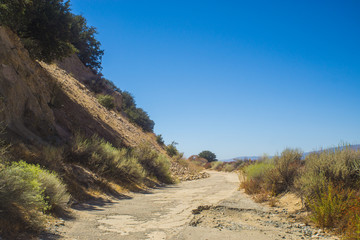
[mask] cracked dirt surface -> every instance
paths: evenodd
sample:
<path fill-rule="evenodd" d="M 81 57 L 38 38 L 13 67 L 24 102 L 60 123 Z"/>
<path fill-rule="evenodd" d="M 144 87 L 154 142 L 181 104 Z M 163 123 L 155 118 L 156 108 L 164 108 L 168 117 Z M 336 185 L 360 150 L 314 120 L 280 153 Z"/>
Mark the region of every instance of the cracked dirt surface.
<path fill-rule="evenodd" d="M 153 190 L 147 194 L 132 194 L 131 198 L 106 202 L 95 202 L 76 206 L 74 212 L 76 220 L 65 222 L 64 226 L 59 226 L 56 230 L 59 237 L 63 239 L 86 239 L 90 240 L 101 239 L 197 239 L 271 239 L 337 239 L 303 224 L 294 222 L 279 211 L 275 211 L 263 205 L 255 203 L 250 197 L 238 190 L 239 182 L 236 173 L 210 172 L 210 178 L 181 183 L 176 185 L 163 187 Z"/>

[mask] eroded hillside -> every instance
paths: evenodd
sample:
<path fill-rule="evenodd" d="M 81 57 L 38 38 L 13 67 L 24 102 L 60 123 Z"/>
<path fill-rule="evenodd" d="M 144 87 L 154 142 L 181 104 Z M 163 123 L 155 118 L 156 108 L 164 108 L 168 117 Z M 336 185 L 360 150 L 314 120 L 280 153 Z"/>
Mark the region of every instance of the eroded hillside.
<path fill-rule="evenodd" d="M 66 142 L 76 131 L 80 131 L 88 136 L 96 134 L 114 144 L 133 147 L 144 141 L 150 142 L 157 151 L 163 152 L 162 148 L 157 144 L 154 135 L 150 133 L 145 133 L 138 127 L 130 123 L 121 113 L 114 111 L 109 111 L 99 104 L 94 94 L 82 83 L 87 79 L 95 77 L 91 71 L 83 66 L 75 55 L 59 64 L 62 68 L 55 64 L 37 63 L 30 58 L 17 36 L 7 29 L 0 27 L 0 73 L 1 79 L 0 83 L 1 107 L 0 120 L 5 122 L 13 138 L 25 139 L 31 143 L 58 142 Z M 122 103 L 120 94 L 116 93 L 117 106 Z M 79 82 L 75 77 L 80 78 Z"/>

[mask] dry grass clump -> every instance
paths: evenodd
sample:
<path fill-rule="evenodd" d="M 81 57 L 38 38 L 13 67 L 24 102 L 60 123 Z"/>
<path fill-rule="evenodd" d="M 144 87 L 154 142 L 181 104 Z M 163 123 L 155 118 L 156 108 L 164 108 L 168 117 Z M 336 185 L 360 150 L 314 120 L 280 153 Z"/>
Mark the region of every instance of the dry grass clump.
<path fill-rule="evenodd" d="M 270 160 L 263 160 L 243 167 L 242 172 L 245 178 L 241 185 L 245 190 L 246 193 L 255 195 L 255 200 L 261 202 L 269 200 L 273 201 L 275 196 L 286 191 L 293 191 L 303 199 L 310 213 L 310 219 L 318 226 L 322 228 L 334 229 L 346 239 L 360 239 L 360 150 L 354 150 L 346 146 L 342 146 L 336 149 L 312 153 L 302 160 L 302 152 L 298 150 L 292 150 L 288 149 L 282 152 L 280 156 L 276 156 Z"/>
<path fill-rule="evenodd" d="M 242 185 L 246 192 L 253 194 L 261 192 L 266 192 L 271 196 L 275 196 L 281 193 L 289 190 L 293 187 L 294 181 L 297 175 L 298 170 L 301 166 L 302 152 L 296 149 L 287 149 L 282 152 L 280 156 L 276 156 L 271 159 L 266 157 L 258 161 L 253 164 L 246 165 L 242 170 L 243 174 L 246 178 Z"/>
<path fill-rule="evenodd" d="M 299 193 L 312 198 L 327 190 L 329 184 L 336 186 L 342 186 L 353 189 L 357 189 L 359 184 L 360 162 L 360 151 L 353 150 L 345 146 L 331 151 L 324 151 L 308 155 L 305 160 L 305 167 L 301 173 L 300 177 L 297 180 L 295 185 Z"/>
<path fill-rule="evenodd" d="M 348 239 L 360 239 L 360 200 L 359 193 L 360 173 L 359 169 L 360 163 L 360 151 L 353 150 L 346 146 L 344 146 L 337 149 L 310 154 L 305 161 L 305 167 L 296 181 L 295 185 L 298 193 L 305 198 L 305 201 L 312 214 L 311 218 L 313 222 L 322 228 L 336 229 L 336 231 L 342 234 Z"/>

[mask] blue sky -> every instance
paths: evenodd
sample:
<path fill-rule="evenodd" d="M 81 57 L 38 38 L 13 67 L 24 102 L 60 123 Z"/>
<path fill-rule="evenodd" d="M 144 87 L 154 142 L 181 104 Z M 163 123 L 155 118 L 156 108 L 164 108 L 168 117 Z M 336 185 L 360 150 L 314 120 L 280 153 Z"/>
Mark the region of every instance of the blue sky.
<path fill-rule="evenodd" d="M 300 148 L 305 151 L 338 145 L 343 142 L 352 144 L 360 143 L 360 5 L 360 1 L 295 1 L 173 1 L 71 0 L 73 12 L 84 15 L 99 32 L 98 37 L 105 52 L 103 59 L 103 74 L 120 88 L 133 93 L 138 106 L 144 109 L 155 122 L 155 133 L 162 134 L 166 143 L 179 142 L 178 148 L 188 156 L 207 150 L 213 151 L 221 160 L 239 156 L 261 155 L 265 153 L 272 155 L 287 147 Z"/>

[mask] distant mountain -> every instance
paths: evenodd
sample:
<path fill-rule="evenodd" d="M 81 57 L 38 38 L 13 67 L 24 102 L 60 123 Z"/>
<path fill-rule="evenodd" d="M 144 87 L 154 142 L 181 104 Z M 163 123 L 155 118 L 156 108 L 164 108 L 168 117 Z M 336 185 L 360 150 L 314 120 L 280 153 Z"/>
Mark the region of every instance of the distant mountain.
<path fill-rule="evenodd" d="M 335 147 L 313 151 L 304 153 L 304 157 L 312 153 L 323 151 L 334 151 L 340 148 L 341 150 L 347 147 L 348 147 L 354 150 L 360 150 L 360 144 L 355 144 L 357 145 L 350 145 L 338 147 Z M 227 162 L 238 160 L 243 160 L 248 159 L 257 160 L 261 158 L 261 156 L 240 156 L 242 157 L 237 157 L 230 159 L 222 160 L 220 161 Z M 273 156 L 269 156 L 270 158 Z"/>
<path fill-rule="evenodd" d="M 319 150 L 315 151 L 311 151 L 311 152 L 304 153 L 304 156 L 306 156 L 312 153 L 314 153 L 324 151 L 334 151 L 338 149 L 342 150 L 346 148 L 349 148 L 355 150 L 360 150 L 360 144 L 355 144 L 357 145 L 347 145 L 343 146 L 335 147 L 324 149 Z"/>
<path fill-rule="evenodd" d="M 225 162 L 229 162 L 237 160 L 244 160 L 246 159 L 257 160 L 261 158 L 261 156 L 242 156 L 240 157 L 236 157 L 231 159 L 221 160 L 221 161 Z"/>

